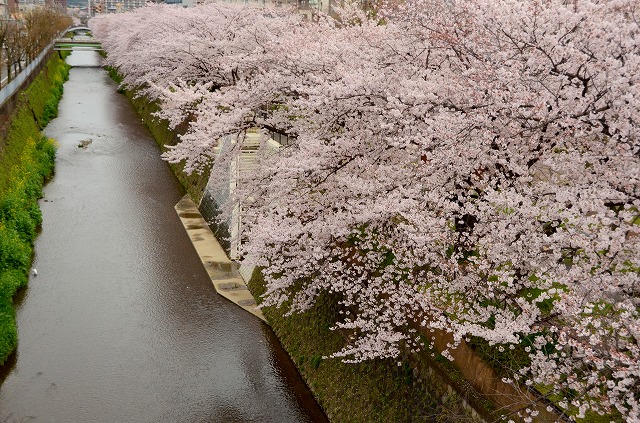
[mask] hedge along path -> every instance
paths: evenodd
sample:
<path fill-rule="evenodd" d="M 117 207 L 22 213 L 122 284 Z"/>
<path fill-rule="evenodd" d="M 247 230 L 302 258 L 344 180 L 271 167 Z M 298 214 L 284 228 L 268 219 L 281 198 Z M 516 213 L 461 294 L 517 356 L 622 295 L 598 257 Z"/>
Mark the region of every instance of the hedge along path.
<path fill-rule="evenodd" d="M 37 201 L 42 195 L 43 184 L 53 173 L 55 158 L 55 141 L 45 138 L 40 131 L 53 118 L 57 115 L 57 105 L 63 93 L 63 84 L 67 80 L 70 67 L 58 55 L 53 55 L 41 72 L 24 92 L 20 93 L 17 107 L 12 111 L 8 128 L 1 136 L 0 143 L 0 365 L 4 363 L 16 349 L 18 340 L 13 297 L 16 292 L 27 285 L 29 270 L 33 256 L 33 243 L 35 239 L 37 227 L 42 224 L 42 216 Z"/>

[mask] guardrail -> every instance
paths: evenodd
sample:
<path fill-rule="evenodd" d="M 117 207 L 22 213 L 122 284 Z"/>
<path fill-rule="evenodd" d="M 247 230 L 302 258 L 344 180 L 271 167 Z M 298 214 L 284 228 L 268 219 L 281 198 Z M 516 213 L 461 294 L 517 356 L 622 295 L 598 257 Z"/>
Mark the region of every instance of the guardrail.
<path fill-rule="evenodd" d="M 23 83 L 31 76 L 34 71 L 39 70 L 41 65 L 46 61 L 49 54 L 52 50 L 55 44 L 55 40 L 47 46 L 40 54 L 23 69 L 19 74 L 15 76 L 13 80 L 0 90 L 0 107 L 17 92 L 19 91 Z"/>

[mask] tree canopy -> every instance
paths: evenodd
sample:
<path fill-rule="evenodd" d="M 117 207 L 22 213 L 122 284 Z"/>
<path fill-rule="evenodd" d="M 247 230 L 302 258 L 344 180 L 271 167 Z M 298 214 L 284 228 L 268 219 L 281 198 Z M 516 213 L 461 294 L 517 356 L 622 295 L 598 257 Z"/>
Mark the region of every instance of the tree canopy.
<path fill-rule="evenodd" d="M 4 54 L 6 66 L 9 71 L 6 76 L 9 83 L 25 66 L 36 58 L 45 48 L 51 42 L 65 29 L 71 24 L 71 18 L 54 9 L 46 7 L 36 7 L 19 15 L 0 20 L 0 49 Z"/>
<path fill-rule="evenodd" d="M 124 84 L 161 103 L 161 116 L 175 125 L 190 121 L 189 131 L 166 154 L 167 161 L 184 162 L 189 170 L 226 165 L 239 154 L 243 134 L 254 127 L 289 134 L 294 141 L 274 154 L 264 150 L 257 173 L 241 177 L 234 199 L 243 209 L 243 259 L 264 267 L 267 305 L 289 304 L 291 313 L 307 310 L 321 292 L 330 292 L 342 306 L 342 318 L 334 325 L 348 333 L 348 344 L 333 356 L 356 361 L 425 349 L 421 335 L 434 328 L 452 333 L 456 342 L 475 336 L 501 348 L 525 347 L 530 362 L 513 374 L 529 385 L 552 386 L 561 397 L 559 405 L 582 418 L 587 410 L 620 413 L 630 420 L 640 419 L 640 139 L 640 9 L 634 0 L 420 0 L 366 11 L 347 5 L 336 19 L 321 15 L 310 23 L 282 10 L 215 4 L 189 9 L 154 6 L 123 15 L 98 17 L 90 23 L 108 53 L 107 63 L 124 74 Z M 227 136 L 237 137 L 238 143 L 220 143 Z"/>

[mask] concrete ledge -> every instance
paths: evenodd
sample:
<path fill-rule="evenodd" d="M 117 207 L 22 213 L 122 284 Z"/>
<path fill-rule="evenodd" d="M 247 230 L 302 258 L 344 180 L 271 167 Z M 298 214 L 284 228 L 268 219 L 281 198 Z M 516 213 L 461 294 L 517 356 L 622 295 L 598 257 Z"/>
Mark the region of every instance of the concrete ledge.
<path fill-rule="evenodd" d="M 237 305 L 266 322 L 268 322 L 260 310 L 256 308 L 256 302 L 247 287 L 245 281 L 239 272 L 238 265 L 229 259 L 212 232 L 196 206 L 189 196 L 185 195 L 176 205 L 175 208 L 191 241 L 203 264 L 218 294 L 228 299 Z"/>

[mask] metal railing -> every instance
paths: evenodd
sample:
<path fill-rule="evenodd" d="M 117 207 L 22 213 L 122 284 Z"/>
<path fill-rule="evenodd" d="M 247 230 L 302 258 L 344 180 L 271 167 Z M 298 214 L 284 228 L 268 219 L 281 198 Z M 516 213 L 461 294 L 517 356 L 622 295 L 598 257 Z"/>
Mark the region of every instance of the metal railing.
<path fill-rule="evenodd" d="M 45 49 L 18 74 L 5 86 L 0 89 L 0 106 L 2 105 L 17 92 L 19 91 L 22 85 L 31 75 L 34 71 L 39 70 L 41 64 L 47 60 L 47 56 L 51 51 L 55 43 L 55 41 L 49 44 Z"/>

